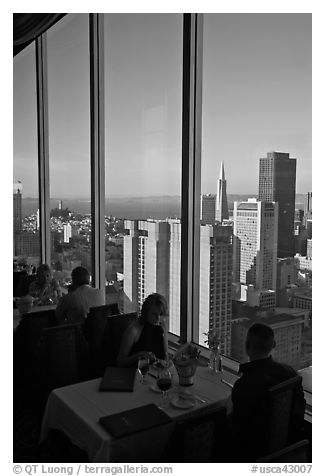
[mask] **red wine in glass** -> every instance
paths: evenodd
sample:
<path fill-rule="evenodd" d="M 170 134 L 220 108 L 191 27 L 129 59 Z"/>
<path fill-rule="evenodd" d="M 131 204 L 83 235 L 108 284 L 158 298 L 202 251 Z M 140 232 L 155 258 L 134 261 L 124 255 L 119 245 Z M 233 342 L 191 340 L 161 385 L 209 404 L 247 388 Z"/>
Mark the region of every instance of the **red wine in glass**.
<path fill-rule="evenodd" d="M 171 382 L 171 378 L 165 377 L 161 378 L 160 377 L 157 381 L 157 384 L 158 388 L 164 392 L 170 389 L 172 381 Z"/>

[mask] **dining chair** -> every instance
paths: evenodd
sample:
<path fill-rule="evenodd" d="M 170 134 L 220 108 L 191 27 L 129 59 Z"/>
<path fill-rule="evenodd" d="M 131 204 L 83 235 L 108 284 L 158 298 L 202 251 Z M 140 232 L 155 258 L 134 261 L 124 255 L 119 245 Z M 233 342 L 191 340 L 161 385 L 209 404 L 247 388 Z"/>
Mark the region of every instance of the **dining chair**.
<path fill-rule="evenodd" d="M 83 325 L 83 333 L 89 345 L 89 355 L 91 372 L 94 378 L 100 376 L 102 372 L 101 358 L 101 354 L 103 342 L 104 331 L 109 317 L 113 315 L 119 314 L 119 310 L 118 305 L 115 303 L 90 308 L 88 315 Z"/>
<path fill-rule="evenodd" d="M 303 433 L 305 403 L 300 376 L 295 376 L 269 388 L 259 395 L 252 395 L 250 401 L 251 405 L 245 418 L 237 422 L 230 417 L 229 419 L 230 437 L 229 444 L 230 448 L 230 461 L 235 462 L 251 462 L 282 449 L 291 444 L 304 438 Z M 244 413 L 245 404 L 243 401 L 243 409 L 242 413 Z"/>
<path fill-rule="evenodd" d="M 37 365 L 37 359 L 38 349 L 43 329 L 57 325 L 57 321 L 54 308 L 49 310 L 40 310 L 23 314 L 22 318 L 14 334 L 14 363 L 17 370 L 21 369 L 26 375 L 26 372 L 32 374 L 35 370 L 34 365 Z"/>
<path fill-rule="evenodd" d="M 300 438 L 304 419 L 305 403 L 303 396 L 302 385 L 302 376 L 296 376 L 270 388 L 267 393 L 266 403 L 269 407 L 267 450 L 268 454 L 281 449 Z"/>
<path fill-rule="evenodd" d="M 123 314 L 109 316 L 107 320 L 103 336 L 101 351 L 101 370 L 103 371 L 106 366 L 116 366 L 117 357 L 119 352 L 120 347 L 122 338 L 125 331 L 131 323 L 133 323 L 137 319 L 137 315 L 136 311 L 131 313 Z"/>
<path fill-rule="evenodd" d="M 203 407 L 191 413 L 185 418 L 176 422 L 176 427 L 166 449 L 164 456 L 164 461 L 186 463 L 221 462 L 224 458 L 224 445 L 227 428 L 226 411 L 226 407 L 220 407 L 219 403 L 214 403 Z"/>
<path fill-rule="evenodd" d="M 80 324 L 68 324 L 49 328 L 43 330 L 45 354 L 44 356 L 46 376 L 45 377 L 48 390 L 76 383 L 87 379 L 89 375 L 88 366 L 88 345 L 83 336 Z"/>
<path fill-rule="evenodd" d="M 309 441 L 307 440 L 302 440 L 275 452 L 265 456 L 256 461 L 256 463 L 268 463 L 266 462 L 275 463 L 304 463 L 308 462 L 307 451 L 308 453 Z"/>

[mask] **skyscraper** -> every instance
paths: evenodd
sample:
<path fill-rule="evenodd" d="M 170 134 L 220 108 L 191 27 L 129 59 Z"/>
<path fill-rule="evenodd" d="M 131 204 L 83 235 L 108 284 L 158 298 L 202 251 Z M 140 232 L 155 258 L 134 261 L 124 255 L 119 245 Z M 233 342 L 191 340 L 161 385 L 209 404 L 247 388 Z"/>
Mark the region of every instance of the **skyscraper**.
<path fill-rule="evenodd" d="M 13 221 L 14 233 L 19 232 L 21 232 L 22 228 L 22 183 L 18 180 L 13 186 Z"/>
<path fill-rule="evenodd" d="M 180 274 L 181 266 L 181 224 L 180 220 L 173 219 L 175 220 L 168 220 L 170 225 L 170 238 L 169 277 L 169 331 L 178 335 L 180 334 L 180 292 L 181 278 Z"/>
<path fill-rule="evenodd" d="M 69 243 L 70 239 L 72 236 L 72 228 L 70 223 L 68 223 L 63 225 L 64 240 L 64 243 Z"/>
<path fill-rule="evenodd" d="M 308 192 L 305 197 L 304 213 L 304 217 L 305 223 L 306 225 L 306 221 L 312 219 L 312 192 Z"/>
<path fill-rule="evenodd" d="M 203 333 L 212 330 L 216 330 L 220 341 L 221 352 L 230 355 L 232 304 L 231 296 L 232 278 L 232 255 L 233 251 L 232 242 L 232 227 L 219 224 L 212 226 L 205 226 L 201 225 L 200 230 L 200 288 L 199 311 L 199 342 L 201 345 L 206 338 Z"/>
<path fill-rule="evenodd" d="M 204 195 L 201 195 L 200 200 L 200 220 L 202 224 L 207 224 L 214 225 L 216 220 L 216 195 L 208 194 Z"/>
<path fill-rule="evenodd" d="M 226 182 L 223 162 L 221 162 L 220 172 L 220 176 L 218 180 L 217 196 L 216 201 L 216 220 L 222 223 L 223 220 L 228 220 L 229 218 L 228 206 L 226 188 Z"/>
<path fill-rule="evenodd" d="M 149 220 L 145 221 L 125 221 L 125 229 L 130 233 L 125 236 L 124 247 L 124 312 L 141 308 L 144 299 L 150 294 L 154 292 L 162 294 L 167 300 L 168 305 L 169 293 L 169 242 L 170 236 L 169 223 L 164 221 L 154 220 Z"/>
<path fill-rule="evenodd" d="M 229 218 L 228 206 L 226 188 L 226 182 L 223 162 L 221 162 L 220 171 L 220 175 L 218 180 L 217 189 L 217 194 L 209 194 L 201 195 L 200 200 L 200 216 L 201 224 L 205 225 L 206 224 L 214 225 L 217 221 L 218 222 L 222 223 L 223 220 L 228 220 Z"/>
<path fill-rule="evenodd" d="M 267 289 L 276 290 L 277 245 L 278 225 L 278 204 L 274 202 L 262 202 L 255 199 L 248 199 L 248 202 L 234 202 L 234 264 L 233 268 L 234 276 L 234 282 L 239 282 L 245 284 L 253 284 L 256 289 Z"/>
<path fill-rule="evenodd" d="M 17 237 L 20 232 L 21 234 L 22 228 L 22 182 L 18 181 L 13 184 L 13 254 L 18 255 L 20 250 L 17 241 Z"/>
<path fill-rule="evenodd" d="M 278 202 L 279 206 L 278 217 L 278 258 L 294 256 L 294 222 L 295 204 L 296 182 L 296 159 L 290 158 L 288 153 L 274 152 L 267 152 L 267 158 L 261 158 L 259 164 L 259 189 L 258 200 L 269 202 Z"/>

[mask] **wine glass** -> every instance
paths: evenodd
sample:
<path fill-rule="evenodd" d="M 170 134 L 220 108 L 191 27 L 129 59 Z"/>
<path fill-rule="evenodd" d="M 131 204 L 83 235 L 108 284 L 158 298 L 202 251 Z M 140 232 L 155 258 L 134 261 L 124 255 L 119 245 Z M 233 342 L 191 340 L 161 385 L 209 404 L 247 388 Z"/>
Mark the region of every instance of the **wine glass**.
<path fill-rule="evenodd" d="M 160 371 L 158 375 L 157 384 L 158 388 L 163 392 L 161 404 L 160 403 L 159 408 L 164 408 L 168 407 L 168 403 L 167 392 L 170 388 L 172 383 L 172 377 L 170 372 L 168 368 L 166 367 Z"/>
<path fill-rule="evenodd" d="M 149 370 L 149 358 L 140 358 L 138 362 L 138 369 L 141 376 L 141 383 L 144 384 L 145 382 L 145 376 L 146 374 Z"/>

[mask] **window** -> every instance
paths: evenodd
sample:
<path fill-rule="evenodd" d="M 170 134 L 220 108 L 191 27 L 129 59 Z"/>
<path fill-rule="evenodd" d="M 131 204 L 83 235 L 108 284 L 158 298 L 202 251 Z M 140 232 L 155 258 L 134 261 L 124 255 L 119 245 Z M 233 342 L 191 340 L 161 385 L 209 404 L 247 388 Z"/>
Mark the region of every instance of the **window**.
<path fill-rule="evenodd" d="M 296 130 L 307 130 L 304 124 L 291 119 L 310 122 L 310 96 L 302 89 L 311 81 L 308 77 L 310 26 L 304 15 L 258 14 L 204 14 L 203 58 L 198 49 L 198 72 L 203 59 L 203 101 L 201 190 L 197 190 L 196 175 L 184 159 L 182 170 L 182 154 L 193 138 L 194 126 L 189 138 L 182 137 L 182 115 L 188 110 L 193 94 L 185 95 L 182 109 L 183 65 L 183 14 L 105 14 L 104 18 L 105 126 L 105 218 L 105 240 L 102 257 L 97 259 L 92 274 L 105 267 L 105 274 L 106 300 L 118 300 L 122 311 L 138 309 L 147 295 L 155 290 L 165 295 L 169 302 L 171 334 L 193 334 L 195 342 L 203 345 L 204 333 L 211 329 L 218 330 L 222 351 L 227 354 L 240 353 L 243 339 L 233 338 L 239 349 L 232 349 L 232 321 L 237 315 L 231 311 L 232 280 L 242 295 L 249 293 L 240 287 L 243 282 L 256 284 L 270 282 L 257 277 L 259 244 L 257 237 L 261 219 L 256 204 L 238 208 L 234 218 L 234 194 L 255 193 L 258 183 L 258 159 L 275 145 L 276 137 L 282 138 L 281 147 L 287 149 L 297 135 Z M 72 267 L 80 264 L 91 268 L 90 251 L 98 248 L 96 236 L 98 221 L 90 219 L 91 192 L 90 172 L 101 170 L 90 164 L 90 85 L 89 64 L 94 57 L 89 55 L 89 14 L 69 14 L 47 32 L 50 190 L 52 217 L 44 226 L 52 231 L 50 262 L 63 286 L 68 284 Z M 39 261 L 37 139 L 34 44 L 14 58 L 14 179 L 21 182 L 15 209 L 15 244 L 27 236 L 23 255 L 34 264 Z M 190 208 L 195 208 L 199 194 L 202 220 L 197 241 L 193 217 L 181 216 L 180 206 L 186 195 Z M 189 248 L 188 256 L 195 255 L 193 267 L 183 258 L 184 273 L 181 278 L 181 239 Z M 271 248 L 261 250 L 259 258 L 265 257 L 265 269 L 271 270 L 274 256 Z M 270 172 L 274 164 L 265 159 L 260 168 Z M 190 275 L 199 255 L 199 272 L 194 271 L 194 286 Z M 261 302 L 262 290 L 257 288 L 258 294 L 251 297 L 253 303 Z M 188 171 L 188 178 L 181 190 L 181 174 Z M 180 299 L 188 306 L 180 319 Z M 311 307 L 311 299 L 304 298 L 304 307 Z M 299 82 L 299 73 L 305 74 L 306 82 Z M 272 221 L 273 212 L 267 212 L 268 220 Z M 243 247 L 232 247 L 241 240 Z M 234 221 L 239 227 L 234 236 Z M 196 111 L 201 108 L 199 96 Z M 307 178 L 309 170 L 300 174 Z M 191 174 L 196 177 L 192 187 Z M 91 230 L 96 244 L 91 242 Z M 299 296 L 292 301 L 297 305 Z"/>
<path fill-rule="evenodd" d="M 63 288 L 71 282 L 71 270 L 77 266 L 84 266 L 91 272 L 90 161 L 89 59 L 88 14 L 69 14 L 47 32 L 49 119 L 49 157 L 50 179 L 51 237 L 51 265 L 55 275 Z"/>
<path fill-rule="evenodd" d="M 106 218 L 107 222 L 105 264 L 107 285 L 125 312 L 139 310 L 145 297 L 153 292 L 158 292 L 165 296 L 168 302 L 170 318 L 170 331 L 179 335 L 180 279 L 180 247 L 181 227 L 180 218 L 181 157 L 182 31 L 182 14 L 104 14 L 105 54 L 106 185 Z"/>
<path fill-rule="evenodd" d="M 13 248 L 14 259 L 18 266 L 25 265 L 32 267 L 37 267 L 40 261 L 39 205 L 38 192 L 38 161 L 37 138 L 37 113 L 35 45 L 31 44 L 14 58 L 13 75 L 13 151 L 14 155 L 13 166 L 14 187 L 13 192 L 13 211 L 14 215 L 13 232 L 14 241 Z"/>

